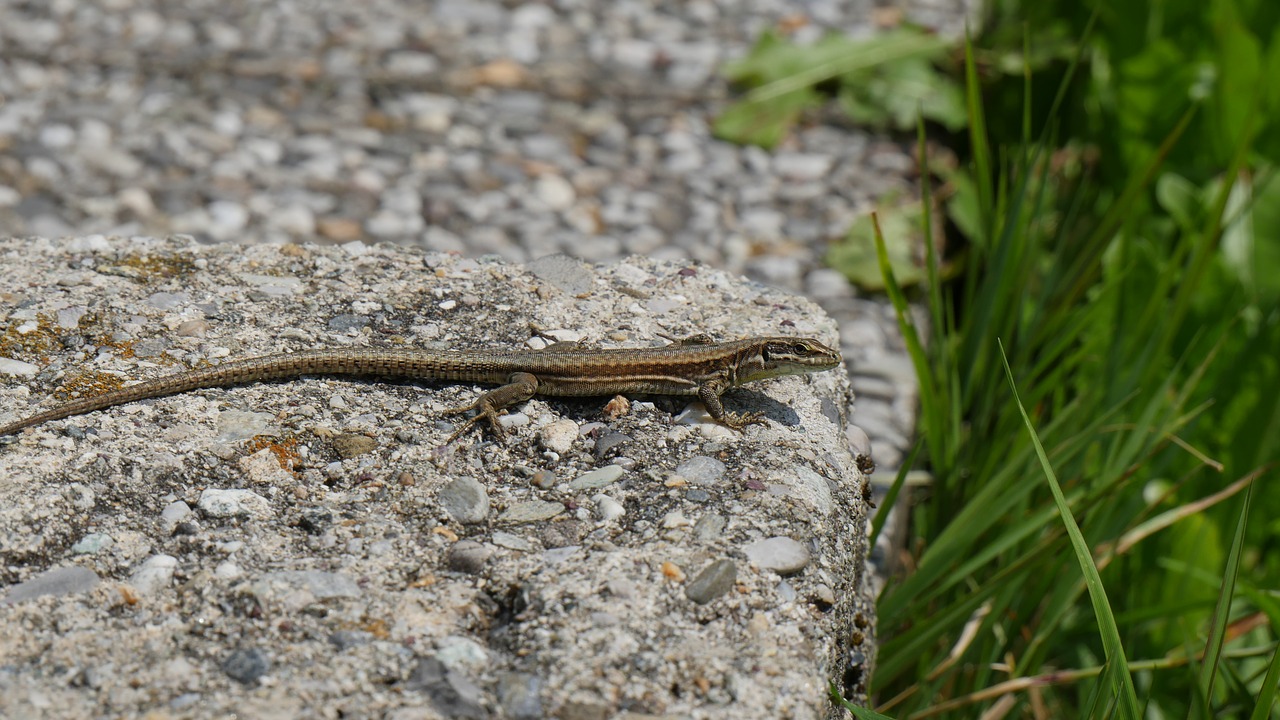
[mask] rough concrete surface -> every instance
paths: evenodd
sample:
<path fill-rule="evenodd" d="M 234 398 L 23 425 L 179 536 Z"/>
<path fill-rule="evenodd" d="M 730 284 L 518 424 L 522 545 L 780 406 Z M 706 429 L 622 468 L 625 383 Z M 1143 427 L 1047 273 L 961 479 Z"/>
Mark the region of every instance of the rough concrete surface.
<path fill-rule="evenodd" d="M 320 378 L 201 391 L 128 405 L 27 429 L 0 456 L 0 717 L 29 717 L 764 718 L 837 716 L 827 699 L 829 681 L 861 698 L 872 651 L 870 599 L 864 581 L 866 486 L 844 439 L 848 375 L 832 372 L 767 381 L 726 394 L 730 409 L 765 411 L 770 423 L 738 433 L 716 424 L 684 399 L 533 400 L 507 414 L 508 439 L 476 434 L 441 448 L 452 426 L 441 411 L 473 399 L 478 388 L 448 384 Z M 556 340 L 639 347 L 703 331 L 724 339 L 763 334 L 813 335 L 835 346 L 835 326 L 813 303 L 697 265 L 634 257 L 602 268 L 554 257 L 520 266 L 389 246 L 197 245 L 186 237 L 0 240 L 0 423 L 49 407 L 61 399 L 226 359 L 309 348 L 347 346 L 532 347 Z"/>

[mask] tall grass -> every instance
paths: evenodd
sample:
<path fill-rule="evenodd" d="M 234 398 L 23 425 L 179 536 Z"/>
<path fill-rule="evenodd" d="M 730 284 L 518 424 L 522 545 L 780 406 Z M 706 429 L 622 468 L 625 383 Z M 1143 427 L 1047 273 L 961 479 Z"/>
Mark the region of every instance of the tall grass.
<path fill-rule="evenodd" d="M 927 334 L 914 324 L 878 233 L 877 243 L 888 288 L 920 379 L 923 461 L 934 477 L 931 493 L 914 508 L 910 572 L 890 583 L 879 600 L 880 653 L 873 684 L 876 711 L 899 717 L 975 717 L 981 712 L 1039 717 L 1215 717 L 1238 714 L 1269 715 L 1280 667 L 1276 647 L 1277 602 L 1260 579 L 1277 580 L 1276 562 L 1265 557 L 1266 536 L 1250 509 L 1251 488 L 1278 455 L 1280 393 L 1275 360 L 1280 354 L 1277 308 L 1248 287 L 1224 255 L 1224 237 L 1258 221 L 1257 197 L 1269 193 L 1267 164 L 1256 162 L 1251 133 L 1241 133 L 1231 159 L 1183 208 L 1194 222 L 1175 222 L 1154 198 L 1171 173 L 1166 164 L 1201 110 L 1195 104 L 1176 115 L 1160 141 L 1135 157 L 1128 177 L 1119 185 L 1102 183 L 1072 162 L 1073 147 L 1058 147 L 1052 125 L 1032 138 L 1031 83 L 1027 81 L 1021 139 L 1007 147 L 990 144 L 973 48 L 966 46 L 967 102 L 978 231 L 967 243 L 959 282 L 942 285 L 930 245 L 925 300 L 932 318 Z M 1275 517 L 1280 500 L 1273 491 L 1261 503 Z M 1257 383 L 1239 403 L 1245 376 Z M 937 223 L 926 200 L 924 226 Z"/>

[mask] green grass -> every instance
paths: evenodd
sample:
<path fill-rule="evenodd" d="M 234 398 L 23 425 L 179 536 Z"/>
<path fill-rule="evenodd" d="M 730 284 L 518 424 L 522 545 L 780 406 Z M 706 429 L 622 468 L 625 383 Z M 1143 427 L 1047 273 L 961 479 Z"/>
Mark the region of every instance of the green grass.
<path fill-rule="evenodd" d="M 836 262 L 875 261 L 880 284 L 893 304 L 920 383 L 919 467 L 934 477 L 926 496 L 915 498 L 908 573 L 891 581 L 878 601 L 880 650 L 872 682 L 873 710 L 886 716 L 971 718 L 987 712 L 1034 717 L 1276 717 L 1280 569 L 1280 493 L 1270 489 L 1280 449 L 1280 182 L 1280 4 L 1225 0 L 1085 4 L 1054 0 L 1031 4 L 995 1 L 995 21 L 978 40 L 949 53 L 925 52 L 935 72 L 963 84 L 967 148 L 961 165 L 925 169 L 947 192 L 909 206 L 917 220 L 884 227 L 915 228 L 927 239 L 946 221 L 954 233 L 945 258 L 930 241 L 917 262 L 874 221 L 849 238 L 870 248 L 832 251 Z M 804 108 L 823 101 L 823 89 L 844 87 L 827 47 L 823 82 L 810 87 Z M 797 94 L 807 85 L 784 74 L 756 79 Z M 928 325 L 916 326 L 907 305 L 912 299 L 928 307 Z M 771 49 L 804 73 L 800 48 Z M 739 111 L 738 117 L 777 118 L 764 104 Z M 924 128 L 917 133 L 920 158 L 931 158 Z M 803 110 L 789 105 L 789 122 L 803 122 Z M 851 278 L 867 277 L 867 267 L 845 268 Z M 770 129 L 775 141 L 785 138 L 786 124 Z M 885 206 L 882 220 L 902 210 Z"/>

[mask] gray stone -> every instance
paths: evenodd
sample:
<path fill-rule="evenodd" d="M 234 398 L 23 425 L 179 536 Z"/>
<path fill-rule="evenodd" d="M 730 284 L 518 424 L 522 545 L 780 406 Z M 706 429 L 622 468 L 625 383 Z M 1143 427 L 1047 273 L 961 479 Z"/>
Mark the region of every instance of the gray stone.
<path fill-rule="evenodd" d="M 436 710 L 446 717 L 461 720 L 482 720 L 490 716 L 483 703 L 483 693 L 478 686 L 463 674 L 448 669 L 442 661 L 435 657 L 428 657 L 420 660 L 408 679 L 403 684 L 408 690 L 421 692 L 428 696 Z"/>
<path fill-rule="evenodd" d="M 575 491 L 600 488 L 608 486 L 618 480 L 625 472 L 623 468 L 615 464 L 595 469 L 579 476 L 568 483 L 569 489 Z"/>
<path fill-rule="evenodd" d="M 543 684 L 541 678 L 531 673 L 511 672 L 499 674 L 496 690 L 498 701 L 507 715 L 518 720 L 535 720 L 544 716 L 540 693 Z"/>
<path fill-rule="evenodd" d="M 100 583 L 99 576 L 92 570 L 78 566 L 67 566 L 46 571 L 29 580 L 10 587 L 3 599 L 5 603 L 12 604 L 46 596 L 61 596 L 91 591 Z"/>
<path fill-rule="evenodd" d="M 270 502 L 265 498 L 251 491 L 242 489 L 207 489 L 202 492 L 197 506 L 206 516 L 216 518 L 248 517 L 265 518 L 273 514 Z"/>
<path fill-rule="evenodd" d="M 680 463 L 674 470 L 674 474 L 682 477 L 692 484 L 706 486 L 714 485 L 720 482 L 727 470 L 726 464 L 716 459 L 706 456 L 695 456 Z"/>
<path fill-rule="evenodd" d="M 170 555 L 160 554 L 149 558 L 130 576 L 129 583 L 143 595 L 151 595 L 168 587 L 173 578 L 178 562 L 177 558 Z"/>
<path fill-rule="evenodd" d="M 258 648 L 250 648 L 246 649 L 238 649 L 232 652 L 223 660 L 222 669 L 228 676 L 240 683 L 246 685 L 256 684 L 261 677 L 271 670 L 271 663 L 266 654 Z"/>
<path fill-rule="evenodd" d="M 493 554 L 493 550 L 481 543 L 470 540 L 460 540 L 449 549 L 446 560 L 449 569 L 473 575 L 479 574 L 483 569 L 485 564 Z"/>
<path fill-rule="evenodd" d="M 488 516 L 490 511 L 490 503 L 487 488 L 472 477 L 466 476 L 453 480 L 442 488 L 438 496 L 439 501 L 449 515 L 456 521 L 463 524 L 471 524 L 483 522 Z"/>
<path fill-rule="evenodd" d="M 730 591 L 736 582 L 737 568 L 733 560 L 725 558 L 714 562 L 706 566 L 686 587 L 686 595 L 689 599 L 698 604 L 706 604 Z"/>
<path fill-rule="evenodd" d="M 774 537 L 749 544 L 742 549 L 750 562 L 761 569 L 776 572 L 781 575 L 790 575 L 802 571 L 811 561 L 810 551 L 802 544 L 788 537 Z"/>
<path fill-rule="evenodd" d="M 580 261 L 563 254 L 558 253 L 541 257 L 526 264 L 526 268 L 536 276 L 572 296 L 579 296 L 587 294 L 594 288 L 595 274 Z"/>
<path fill-rule="evenodd" d="M 511 524 L 520 524 L 546 521 L 565 511 L 563 503 L 549 501 L 533 500 L 514 504 L 501 513 L 498 519 L 499 522 Z"/>

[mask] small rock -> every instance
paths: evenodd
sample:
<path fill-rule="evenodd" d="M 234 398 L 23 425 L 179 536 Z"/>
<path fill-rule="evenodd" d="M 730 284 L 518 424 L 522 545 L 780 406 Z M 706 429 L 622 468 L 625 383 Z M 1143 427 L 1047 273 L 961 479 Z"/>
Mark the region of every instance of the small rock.
<path fill-rule="evenodd" d="M 615 520 L 621 517 L 625 514 L 625 509 L 623 505 L 614 499 L 606 495 L 598 494 L 592 498 L 596 505 L 596 511 L 597 515 L 601 521 L 607 522 Z"/>
<path fill-rule="evenodd" d="M 726 593 L 733 587 L 736 581 L 736 565 L 733 560 L 726 558 L 713 562 L 702 570 L 686 587 L 686 595 L 689 599 L 698 604 L 705 604 Z"/>
<path fill-rule="evenodd" d="M 170 555 L 158 554 L 149 558 L 130 576 L 129 584 L 143 595 L 151 595 L 168 587 L 173 578 L 178 563 L 177 558 Z"/>
<path fill-rule="evenodd" d="M 743 551 L 751 563 L 763 570 L 772 571 L 784 576 L 794 574 L 804 569 L 811 561 L 810 553 L 804 545 L 788 537 L 774 537 L 752 543 L 744 547 Z"/>
<path fill-rule="evenodd" d="M 4 357 L 0 357 L 0 374 L 5 374 L 32 377 L 36 375 L 39 370 L 38 366 L 28 363 Z"/>
<path fill-rule="evenodd" d="M 590 471 L 569 482 L 568 486 L 570 490 L 577 491 L 602 488 L 611 484 L 620 478 L 625 472 L 621 466 L 612 464 L 607 466 Z"/>
<path fill-rule="evenodd" d="M 261 518 L 270 517 L 273 513 L 270 503 L 267 499 L 251 491 L 242 489 L 206 489 L 202 493 L 197 506 L 206 516 L 217 518 L 228 518 L 242 516 Z"/>
<path fill-rule="evenodd" d="M 608 457 L 613 450 L 620 449 L 625 445 L 633 441 L 633 437 L 624 433 L 616 432 L 609 432 L 596 440 L 593 453 L 598 460 L 602 460 Z"/>
<path fill-rule="evenodd" d="M 695 524 L 693 530 L 694 536 L 699 540 L 705 542 L 713 541 L 721 537 L 727 524 L 727 520 L 724 516 L 713 513 L 709 513 L 700 517 Z"/>
<path fill-rule="evenodd" d="M 435 708 L 445 717 L 460 720 L 480 720 L 490 717 L 482 702 L 483 694 L 479 687 L 461 673 L 449 670 L 442 661 L 434 657 L 422 658 L 404 684 L 409 689 L 425 693 L 431 700 Z"/>
<path fill-rule="evenodd" d="M 817 180 L 827 175 L 831 168 L 833 158 L 826 155 L 791 152 L 778 152 L 774 159 L 774 166 L 777 173 L 789 179 L 802 181 Z"/>
<path fill-rule="evenodd" d="M 92 570 L 78 566 L 69 566 L 48 570 L 29 580 L 10 587 L 3 600 L 7 605 L 45 596 L 60 596 L 90 591 L 99 584 L 101 578 Z"/>
<path fill-rule="evenodd" d="M 164 509 L 161 514 L 161 523 L 166 533 L 173 534 L 174 531 L 178 524 L 188 519 L 191 515 L 192 511 L 189 505 L 183 501 L 179 500 L 169 504 Z"/>
<path fill-rule="evenodd" d="M 451 635 L 440 639 L 437 643 L 436 657 L 450 670 L 459 670 L 468 669 L 475 670 L 484 668 L 491 663 L 489 653 L 481 644 L 470 638 L 458 635 Z"/>
<path fill-rule="evenodd" d="M 593 289 L 595 276 L 591 270 L 581 262 L 564 254 L 558 253 L 539 258 L 526 264 L 526 268 L 536 276 L 572 296 L 580 296 L 588 293 Z"/>
<path fill-rule="evenodd" d="M 548 520 L 563 512 L 565 508 L 562 503 L 548 501 L 534 500 L 514 504 L 505 510 L 498 518 L 499 522 L 511 524 L 521 524 L 537 522 Z"/>
<path fill-rule="evenodd" d="M 483 522 L 490 512 L 490 501 L 486 487 L 472 477 L 461 477 L 452 481 L 441 490 L 437 498 L 448 514 L 458 522 L 464 524 L 471 524 Z"/>
<path fill-rule="evenodd" d="M 451 547 L 446 558 L 449 569 L 471 575 L 476 575 L 480 573 L 488 559 L 493 555 L 493 550 L 478 542 L 470 540 L 461 540 Z"/>
<path fill-rule="evenodd" d="M 265 448 L 248 456 L 240 458 L 237 464 L 246 478 L 253 484 L 277 486 L 285 484 L 293 479 L 292 473 L 281 467 L 279 458 L 274 454 L 270 448 Z"/>
<path fill-rule="evenodd" d="M 716 484 L 722 479 L 727 470 L 726 464 L 714 458 L 706 456 L 695 456 L 682 462 L 675 468 L 674 473 L 684 478 L 691 484 L 707 486 Z"/>
<path fill-rule="evenodd" d="M 71 547 L 71 551 L 76 554 L 95 554 L 114 545 L 114 540 L 111 536 L 104 533 L 92 533 L 87 535 Z"/>
<path fill-rule="evenodd" d="M 535 545 L 531 542 L 520 536 L 502 531 L 494 531 L 491 537 L 493 544 L 505 548 L 522 552 L 531 552 L 535 550 Z"/>
<path fill-rule="evenodd" d="M 352 577 L 344 573 L 315 570 L 268 572 L 261 580 L 253 586 L 252 592 L 260 598 L 269 599 L 280 596 L 277 590 L 282 587 L 287 591 L 301 590 L 308 593 L 317 601 L 360 598 L 363 593 L 359 586 Z"/>
<path fill-rule="evenodd" d="M 248 685 L 255 683 L 270 670 L 271 664 L 264 652 L 256 648 L 237 649 L 225 658 L 222 664 L 223 671 L 231 678 L 243 684 Z"/>
<path fill-rule="evenodd" d="M 517 720 L 533 720 L 544 717 L 543 709 L 540 698 L 540 691 L 543 684 L 541 678 L 530 673 L 509 672 L 498 676 L 496 691 L 498 701 L 508 716 Z"/>
<path fill-rule="evenodd" d="M 355 630 L 338 630 L 331 634 L 328 639 L 331 644 L 341 651 L 367 644 L 372 641 L 374 636 L 370 632 Z"/>
<path fill-rule="evenodd" d="M 376 450 L 378 446 L 377 441 L 363 434 L 349 433 L 343 433 L 333 438 L 332 445 L 339 456 L 345 459 L 350 459 Z"/>
<path fill-rule="evenodd" d="M 536 181 L 535 192 L 538 198 L 549 208 L 556 211 L 562 211 L 571 207 L 576 199 L 576 193 L 571 183 L 563 177 L 558 175 L 544 175 Z"/>
<path fill-rule="evenodd" d="M 572 447 L 579 434 L 578 424 L 572 420 L 563 419 L 551 423 L 541 428 L 539 432 L 539 442 L 545 448 L 562 455 L 568 452 Z"/>

